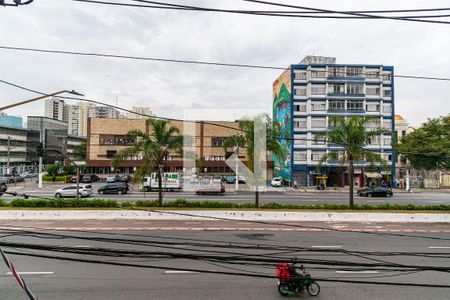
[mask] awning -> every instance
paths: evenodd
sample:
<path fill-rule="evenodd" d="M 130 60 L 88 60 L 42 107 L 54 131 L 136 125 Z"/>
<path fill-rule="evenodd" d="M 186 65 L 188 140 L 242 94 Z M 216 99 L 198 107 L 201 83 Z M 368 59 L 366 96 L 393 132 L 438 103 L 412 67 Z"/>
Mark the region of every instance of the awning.
<path fill-rule="evenodd" d="M 365 172 L 364 175 L 368 178 L 382 178 L 382 175 L 380 173 L 376 172 Z"/>

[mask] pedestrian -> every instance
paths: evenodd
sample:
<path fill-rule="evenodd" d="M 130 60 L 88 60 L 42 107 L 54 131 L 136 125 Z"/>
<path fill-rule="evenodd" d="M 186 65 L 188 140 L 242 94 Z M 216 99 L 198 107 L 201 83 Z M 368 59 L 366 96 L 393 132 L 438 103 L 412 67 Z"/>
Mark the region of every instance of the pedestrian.
<path fill-rule="evenodd" d="M 399 184 L 400 184 L 400 189 L 403 189 L 403 180 L 401 180 Z"/>
<path fill-rule="evenodd" d="M 294 180 L 294 188 L 297 189 L 298 185 L 297 187 L 297 182 L 298 181 Z"/>
<path fill-rule="evenodd" d="M 52 184 L 54 184 L 56 180 L 56 178 L 54 174 L 52 176 Z"/>

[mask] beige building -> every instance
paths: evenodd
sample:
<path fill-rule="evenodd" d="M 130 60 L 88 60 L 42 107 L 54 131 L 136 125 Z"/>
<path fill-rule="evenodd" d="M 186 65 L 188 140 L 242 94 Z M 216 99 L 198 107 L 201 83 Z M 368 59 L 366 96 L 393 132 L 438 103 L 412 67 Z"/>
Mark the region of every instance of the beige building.
<path fill-rule="evenodd" d="M 132 111 L 136 113 L 127 113 L 129 114 L 126 116 L 130 119 L 147 119 L 149 115 L 150 116 L 153 115 L 152 112 L 149 107 L 141 107 L 133 106 L 132 109 Z M 142 115 L 147 115 L 145 116 Z"/>
<path fill-rule="evenodd" d="M 142 157 L 138 155 L 123 162 L 119 170 L 112 169 L 112 158 L 120 151 L 134 144 L 135 141 L 126 137 L 126 134 L 131 130 L 137 129 L 150 134 L 150 129 L 145 123 L 145 119 L 111 119 L 89 118 L 88 123 L 87 158 L 88 171 L 96 174 L 123 173 L 127 174 L 132 173 L 142 164 Z M 226 153 L 223 148 L 223 142 L 225 138 L 243 133 L 239 130 L 238 122 L 214 121 L 195 121 L 195 134 L 196 166 L 201 173 L 218 174 L 233 174 L 233 171 L 226 165 L 225 161 L 228 156 L 232 154 L 233 148 Z M 183 171 L 183 162 L 182 157 L 175 155 L 168 158 L 166 171 Z M 175 126 L 180 129 L 180 134 L 183 134 L 183 123 L 180 121 L 171 121 L 171 125 Z M 239 153 L 239 158 L 246 164 L 245 149 L 241 149 Z M 268 161 L 268 174 L 272 173 L 273 161 Z"/>

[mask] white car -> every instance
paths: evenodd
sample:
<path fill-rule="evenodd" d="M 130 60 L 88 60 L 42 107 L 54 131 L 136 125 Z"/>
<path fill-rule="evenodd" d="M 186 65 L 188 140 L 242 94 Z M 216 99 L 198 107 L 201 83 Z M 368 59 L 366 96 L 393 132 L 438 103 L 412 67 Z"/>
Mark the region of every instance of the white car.
<path fill-rule="evenodd" d="M 57 190 L 55 193 L 55 198 L 74 197 L 76 197 L 77 193 L 77 185 L 70 185 Z M 93 195 L 93 189 L 91 184 L 80 184 L 78 189 L 79 197 L 89 197 L 92 193 Z"/>
<path fill-rule="evenodd" d="M 282 185 L 282 179 L 279 177 L 274 177 L 271 181 L 271 186 L 274 187 L 281 187 Z"/>

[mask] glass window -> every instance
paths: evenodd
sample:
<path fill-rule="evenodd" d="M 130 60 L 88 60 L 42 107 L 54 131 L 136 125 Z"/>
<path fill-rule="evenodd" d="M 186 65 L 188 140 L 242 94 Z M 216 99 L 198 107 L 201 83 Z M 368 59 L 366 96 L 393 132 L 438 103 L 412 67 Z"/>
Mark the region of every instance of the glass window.
<path fill-rule="evenodd" d="M 306 151 L 295 151 L 294 154 L 294 160 L 297 161 L 306 161 L 307 159 L 307 155 Z"/>
<path fill-rule="evenodd" d="M 328 76 L 331 77 L 339 78 L 340 77 L 345 77 L 345 71 L 343 67 L 330 67 L 328 71 Z"/>
<path fill-rule="evenodd" d="M 347 94 L 357 95 L 365 93 L 364 92 L 364 85 L 362 84 L 347 84 Z"/>
<path fill-rule="evenodd" d="M 384 89 L 383 92 L 383 97 L 391 97 L 391 89 Z"/>
<path fill-rule="evenodd" d="M 312 145 L 325 145 L 325 141 L 324 138 L 319 138 L 316 142 L 315 140 L 316 136 L 314 133 L 311 137 Z"/>
<path fill-rule="evenodd" d="M 306 87 L 294 87 L 294 94 L 297 96 L 306 96 Z"/>
<path fill-rule="evenodd" d="M 294 75 L 294 79 L 297 80 L 306 80 L 306 72 L 295 72 Z"/>
<path fill-rule="evenodd" d="M 326 152 L 320 151 L 313 151 L 311 154 L 311 160 L 314 161 L 320 161 L 320 160 L 325 153 Z"/>
<path fill-rule="evenodd" d="M 326 126 L 326 118 L 312 118 L 311 121 L 311 128 L 316 129 L 324 129 Z"/>
<path fill-rule="evenodd" d="M 311 103 L 311 111 L 324 111 L 325 109 L 326 104 L 325 101 L 319 101 L 321 102 L 314 101 L 312 102 Z"/>
<path fill-rule="evenodd" d="M 307 120 L 305 119 L 301 119 L 294 121 L 294 128 L 297 129 L 306 130 L 307 128 Z"/>
<path fill-rule="evenodd" d="M 345 110 L 345 101 L 343 100 L 329 100 L 328 106 L 328 110 Z"/>
<path fill-rule="evenodd" d="M 324 78 L 325 76 L 325 70 L 311 70 L 311 78 Z"/>
<path fill-rule="evenodd" d="M 298 104 L 295 104 L 294 107 L 294 111 L 297 112 L 304 112 L 308 111 L 305 109 L 307 108 L 306 103 L 302 103 Z"/>
<path fill-rule="evenodd" d="M 325 93 L 326 85 L 311 85 L 311 95 L 324 95 Z"/>
<path fill-rule="evenodd" d="M 380 112 L 380 104 L 378 103 L 367 103 L 366 106 L 366 111 L 369 112 Z"/>
<path fill-rule="evenodd" d="M 333 94 L 338 94 L 340 95 L 345 94 L 345 84 L 329 84 L 328 87 L 328 93 Z"/>
<path fill-rule="evenodd" d="M 392 111 L 392 107 L 391 103 L 384 103 L 383 106 L 383 113 L 386 114 L 390 114 Z"/>
<path fill-rule="evenodd" d="M 367 71 L 365 75 L 366 78 L 369 79 L 378 79 L 379 77 L 379 72 L 377 71 Z"/>
<path fill-rule="evenodd" d="M 390 136 L 385 136 L 387 135 L 383 136 L 383 145 L 387 146 L 391 146 L 392 141 L 392 137 Z"/>
<path fill-rule="evenodd" d="M 383 120 L 383 128 L 390 130 L 392 130 L 392 124 L 391 120 L 387 119 L 389 120 Z"/>
<path fill-rule="evenodd" d="M 363 100 L 348 100 L 347 103 L 347 110 L 351 110 L 355 111 L 357 110 L 361 111 L 364 110 L 363 105 Z"/>
<path fill-rule="evenodd" d="M 391 79 L 391 73 L 384 73 L 386 74 L 382 74 L 382 77 L 383 81 L 390 81 Z"/>
<path fill-rule="evenodd" d="M 307 135 L 294 135 L 294 145 L 299 146 L 306 146 L 307 144 Z"/>
<path fill-rule="evenodd" d="M 223 143 L 225 139 L 224 137 L 212 137 L 211 140 L 211 146 L 214 147 L 223 147 Z"/>
<path fill-rule="evenodd" d="M 366 94 L 369 95 L 376 96 L 380 96 L 380 87 L 378 86 L 366 86 Z"/>
<path fill-rule="evenodd" d="M 360 67 L 347 67 L 346 76 L 349 77 L 362 77 L 363 69 Z"/>

